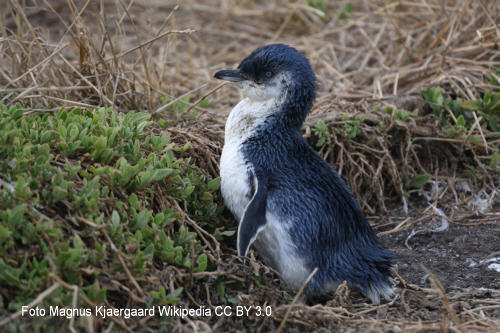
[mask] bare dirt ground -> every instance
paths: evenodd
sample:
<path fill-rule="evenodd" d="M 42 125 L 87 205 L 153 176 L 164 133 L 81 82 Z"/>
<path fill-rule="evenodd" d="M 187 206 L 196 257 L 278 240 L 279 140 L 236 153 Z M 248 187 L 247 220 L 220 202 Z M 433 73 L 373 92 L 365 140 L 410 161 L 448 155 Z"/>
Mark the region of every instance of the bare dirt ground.
<path fill-rule="evenodd" d="M 400 232 L 382 237 L 382 244 L 396 252 L 397 256 L 395 261 L 397 270 L 407 282 L 420 285 L 428 284 L 428 274 L 422 270 L 421 265 L 423 265 L 438 278 L 447 290 L 475 288 L 490 288 L 500 285 L 500 275 L 496 270 L 487 267 L 500 260 L 498 258 L 500 247 L 498 240 L 500 236 L 500 229 L 498 225 L 487 225 L 471 227 L 456 225 L 451 225 L 445 232 L 434 232 L 430 230 L 423 230 L 409 238 L 412 231 Z"/>
<path fill-rule="evenodd" d="M 212 80 L 214 71 L 234 66 L 256 47 L 273 42 L 282 42 L 294 46 L 309 58 L 318 78 L 319 90 L 314 109 L 305 126 L 304 135 L 315 145 L 314 125 L 323 119 L 332 135 L 318 151 L 336 167 L 352 188 L 384 246 L 396 252 L 395 266 L 398 297 L 392 302 L 376 306 L 370 304 L 355 290 L 342 286 L 332 300 L 321 305 L 290 304 L 294 296 L 270 269 L 252 260 L 247 268 L 236 261 L 233 241 L 221 242 L 222 256 L 216 255 L 228 287 L 246 281 L 246 288 L 232 291 L 231 295 L 246 305 L 273 305 L 272 317 L 179 319 L 167 325 L 155 318 L 139 322 L 125 321 L 121 329 L 137 331 L 173 328 L 177 331 L 273 331 L 283 323 L 285 331 L 470 332 L 495 332 L 500 330 L 500 273 L 493 264 L 500 264 L 500 229 L 499 168 L 489 167 L 493 152 L 499 152 L 498 132 L 483 133 L 470 117 L 471 127 L 457 139 L 444 135 L 438 119 L 418 93 L 430 87 L 442 87 L 445 95 L 470 100 L 481 98 L 486 91 L 500 91 L 489 78 L 500 68 L 500 12 L 498 1 L 311 1 L 325 5 L 310 6 L 304 1 L 185 1 L 178 4 L 174 1 L 19 1 L 9 0 L 0 10 L 2 38 L 0 49 L 5 55 L 1 63 L 2 103 L 28 103 L 41 112 L 51 112 L 65 106 L 88 108 L 103 106 L 119 111 L 147 110 L 161 118 L 163 109 L 159 98 L 169 96 L 174 99 L 190 94 L 189 109 L 198 111 L 197 117 L 176 123 L 168 132 L 179 145 L 191 140 L 193 146 L 187 153 L 208 176 L 216 177 L 225 117 L 239 98 L 237 91 Z M 181 298 L 181 306 L 217 304 L 223 301 L 212 291 L 213 284 L 190 286 L 190 297 Z M 413 110 L 418 107 L 417 115 L 406 122 L 387 115 L 373 112 L 375 105 Z M 355 140 L 343 140 L 347 115 L 367 115 Z M 427 187 L 407 193 L 409 181 L 405 176 L 428 173 L 439 192 Z M 211 105 L 202 107 L 195 105 L 206 95 L 211 99 Z M 182 286 L 189 279 L 180 275 L 172 281 Z M 117 294 L 115 304 L 129 304 L 122 294 Z M 477 136 L 479 141 L 469 142 L 464 136 Z M 408 107 L 407 98 L 418 103 Z"/>

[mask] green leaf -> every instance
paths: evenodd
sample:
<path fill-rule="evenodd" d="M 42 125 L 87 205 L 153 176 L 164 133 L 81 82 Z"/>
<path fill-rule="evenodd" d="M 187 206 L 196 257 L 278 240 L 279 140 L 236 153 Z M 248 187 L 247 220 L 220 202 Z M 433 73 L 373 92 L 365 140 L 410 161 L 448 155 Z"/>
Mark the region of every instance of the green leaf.
<path fill-rule="evenodd" d="M 209 181 L 207 184 L 208 189 L 213 192 L 219 189 L 221 180 L 220 176 Z"/>
<path fill-rule="evenodd" d="M 492 156 L 491 162 L 490 163 L 490 167 L 494 169 L 495 169 L 500 166 L 500 153 L 496 152 L 494 152 Z"/>
<path fill-rule="evenodd" d="M 95 158 L 101 157 L 100 156 L 106 147 L 107 145 L 107 138 L 103 136 L 100 136 L 97 140 L 94 145 L 94 151 L 92 155 Z"/>
<path fill-rule="evenodd" d="M 53 139 L 57 134 L 57 132 L 53 130 L 48 130 L 43 133 L 40 140 L 41 143 L 47 143 Z"/>
<path fill-rule="evenodd" d="M 410 184 L 410 187 L 417 188 L 419 188 L 425 185 L 431 176 L 428 174 L 420 174 L 422 175 L 418 175 L 413 178 Z"/>
<path fill-rule="evenodd" d="M 188 150 L 190 148 L 191 144 L 189 141 L 187 142 L 186 142 L 184 146 L 176 149 L 176 150 L 180 152 L 184 152 Z"/>
<path fill-rule="evenodd" d="M 19 177 L 14 187 L 14 189 L 15 197 L 21 200 L 26 200 L 30 198 L 31 196 L 31 192 L 30 188 L 28 184 L 29 180 L 27 180 L 23 177 Z"/>
<path fill-rule="evenodd" d="M 208 98 L 205 98 L 201 100 L 199 104 L 199 107 L 203 108 L 211 104 L 212 101 Z"/>
<path fill-rule="evenodd" d="M 16 120 L 20 118 L 24 115 L 24 111 L 20 105 L 18 104 L 17 104 L 14 106 L 9 110 L 11 114 L 12 119 Z"/>
<path fill-rule="evenodd" d="M 213 195 L 209 192 L 203 192 L 201 196 L 200 195 L 200 200 L 204 202 L 212 202 L 213 200 Z"/>
<path fill-rule="evenodd" d="M 138 199 L 137 195 L 134 193 L 132 193 L 129 198 L 129 203 L 131 207 L 137 210 L 139 210 L 141 205 L 139 200 Z"/>
<path fill-rule="evenodd" d="M 439 87 L 431 87 L 433 88 L 428 88 L 430 89 L 420 91 L 421 94 L 424 98 L 426 100 L 433 103 L 436 103 L 440 100 L 442 101 L 442 89 Z M 442 104 L 440 103 L 438 103 L 438 104 Z"/>
<path fill-rule="evenodd" d="M 187 197 L 191 195 L 195 189 L 195 186 L 191 185 L 189 185 L 189 187 L 188 185 L 184 191 L 184 195 Z"/>
<path fill-rule="evenodd" d="M 9 210 L 8 219 L 9 223 L 15 226 L 19 226 L 24 220 L 24 216 L 27 206 L 26 204 L 20 204 Z"/>
<path fill-rule="evenodd" d="M 52 191 L 53 201 L 55 202 L 59 202 L 67 198 L 68 193 L 67 189 L 60 186 L 55 185 L 54 187 L 53 185 Z"/>
<path fill-rule="evenodd" d="M 143 172 L 140 172 L 137 176 L 137 187 L 140 189 L 144 188 L 152 182 L 153 178 L 153 171 L 151 170 L 147 170 Z"/>
<path fill-rule="evenodd" d="M 0 253 L 2 253 L 2 248 L 3 248 L 7 247 L 3 244 L 5 243 L 8 243 L 11 239 L 12 233 L 9 229 L 4 226 L 0 224 Z"/>
<path fill-rule="evenodd" d="M 194 272 L 202 272 L 206 270 L 208 261 L 207 259 L 207 255 L 204 253 L 203 253 L 199 256 L 198 257 L 197 262 L 197 266 L 194 270 Z"/>
<path fill-rule="evenodd" d="M 68 128 L 69 132 L 68 139 L 71 141 L 76 139 L 79 133 L 79 130 L 76 124 L 71 124 Z"/>
<path fill-rule="evenodd" d="M 323 132 L 327 129 L 327 127 L 324 121 L 320 120 L 316 123 L 316 125 L 315 126 L 318 131 Z"/>
<path fill-rule="evenodd" d="M 470 135 L 472 136 L 468 137 L 467 141 L 475 143 L 482 143 L 483 141 L 481 136 L 477 135 Z"/>
<path fill-rule="evenodd" d="M 226 295 L 225 289 L 225 285 L 221 282 L 218 282 L 216 285 L 216 291 L 218 295 L 220 298 L 224 298 Z"/>
<path fill-rule="evenodd" d="M 496 132 L 500 132 L 500 126 L 498 126 L 497 121 L 495 118 L 496 117 L 490 117 L 489 122 L 489 126 L 492 131 Z"/>
<path fill-rule="evenodd" d="M 166 304 L 172 304 L 176 303 L 180 301 L 180 297 L 178 297 L 182 294 L 183 290 L 183 287 L 180 287 L 170 293 L 166 296 Z"/>
<path fill-rule="evenodd" d="M 471 111 L 482 110 L 484 107 L 483 102 L 479 100 L 470 100 L 466 101 L 463 101 L 462 103 L 462 107 L 467 110 Z"/>
<path fill-rule="evenodd" d="M 135 218 L 134 230 L 139 230 L 143 229 L 147 225 L 150 220 L 152 216 L 152 212 L 149 210 L 146 209 L 139 212 Z"/>
<path fill-rule="evenodd" d="M 499 82 L 498 78 L 500 78 L 500 70 L 496 70 L 494 74 L 490 75 L 490 83 L 493 85 L 500 86 L 500 82 Z"/>
<path fill-rule="evenodd" d="M 140 123 L 139 124 L 137 127 L 137 132 L 142 133 L 145 128 L 152 124 L 152 122 L 150 121 L 144 121 Z"/>
<path fill-rule="evenodd" d="M 154 170 L 152 177 L 152 181 L 156 181 L 155 182 L 162 180 L 172 174 L 173 170 L 170 168 L 161 168 L 163 169 L 158 169 Z"/>
<path fill-rule="evenodd" d="M 115 210 L 113 210 L 111 219 L 112 223 L 112 224 L 117 225 L 120 223 L 120 217 L 117 211 Z"/>

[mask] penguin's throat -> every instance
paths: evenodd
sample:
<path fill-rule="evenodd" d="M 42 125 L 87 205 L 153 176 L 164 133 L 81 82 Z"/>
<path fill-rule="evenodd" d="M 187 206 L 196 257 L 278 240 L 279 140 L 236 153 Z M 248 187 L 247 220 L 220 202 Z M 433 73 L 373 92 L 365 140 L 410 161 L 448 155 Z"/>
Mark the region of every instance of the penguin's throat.
<path fill-rule="evenodd" d="M 257 100 L 246 97 L 235 106 L 228 117 L 225 128 L 225 144 L 235 140 L 240 141 L 245 139 L 252 135 L 258 127 L 265 123 L 266 119 L 278 112 L 283 104 L 284 96 L 263 100 Z"/>

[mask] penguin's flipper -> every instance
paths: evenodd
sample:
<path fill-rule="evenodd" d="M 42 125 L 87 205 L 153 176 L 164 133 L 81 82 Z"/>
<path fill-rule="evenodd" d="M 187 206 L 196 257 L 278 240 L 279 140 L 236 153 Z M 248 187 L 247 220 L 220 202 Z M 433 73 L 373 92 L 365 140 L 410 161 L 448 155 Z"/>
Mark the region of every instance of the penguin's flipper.
<path fill-rule="evenodd" d="M 255 173 L 253 175 L 253 179 L 255 191 L 251 199 L 244 212 L 238 227 L 237 242 L 238 255 L 243 257 L 246 256 L 250 247 L 257 237 L 258 233 L 266 226 L 266 216 L 267 188 L 267 177 L 259 176 Z"/>

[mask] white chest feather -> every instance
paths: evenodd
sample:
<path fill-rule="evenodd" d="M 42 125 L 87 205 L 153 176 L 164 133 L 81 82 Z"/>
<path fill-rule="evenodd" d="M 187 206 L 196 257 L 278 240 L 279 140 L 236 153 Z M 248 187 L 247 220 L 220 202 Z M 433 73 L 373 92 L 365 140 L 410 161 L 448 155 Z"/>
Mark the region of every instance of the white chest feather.
<path fill-rule="evenodd" d="M 250 192 L 250 185 L 248 182 L 249 177 L 248 176 L 249 166 L 245 161 L 239 149 L 239 144 L 235 143 L 225 144 L 222 153 L 220 163 L 221 191 L 226 205 L 236 217 L 238 221 L 240 221 L 245 208 L 249 202 L 251 193 Z"/>
<path fill-rule="evenodd" d="M 225 142 L 222 153 L 220 163 L 221 190 L 226 206 L 229 208 L 239 221 L 243 214 L 244 210 L 252 196 L 251 189 L 249 182 L 249 171 L 252 171 L 253 165 L 244 159 L 241 148 L 242 143 L 251 135 L 255 128 L 263 122 L 276 108 L 276 99 L 270 99 L 262 101 L 257 101 L 245 98 L 233 108 L 227 120 L 225 128 Z"/>

